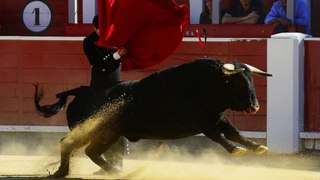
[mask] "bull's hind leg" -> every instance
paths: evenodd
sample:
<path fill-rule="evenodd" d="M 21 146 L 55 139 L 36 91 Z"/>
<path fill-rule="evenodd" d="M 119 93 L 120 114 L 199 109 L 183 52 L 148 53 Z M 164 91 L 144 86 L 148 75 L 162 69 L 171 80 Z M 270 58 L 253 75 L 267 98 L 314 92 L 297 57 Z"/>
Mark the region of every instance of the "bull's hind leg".
<path fill-rule="evenodd" d="M 238 143 L 243 145 L 250 150 L 257 154 L 262 154 L 268 151 L 268 149 L 266 146 L 262 145 L 259 144 L 241 135 L 231 123 L 224 117 L 217 125 L 218 130 L 223 133 L 226 138 L 230 140 Z"/>
<path fill-rule="evenodd" d="M 114 174 L 120 173 L 120 170 L 116 168 L 111 164 L 103 159 L 101 155 L 113 144 L 120 138 L 120 136 L 108 137 L 106 135 L 103 136 L 108 138 L 96 138 L 90 142 L 90 143 L 86 149 L 85 150 L 86 155 L 96 164 L 100 167 L 105 171 L 109 173 Z"/>
<path fill-rule="evenodd" d="M 60 165 L 58 169 L 54 174 L 49 176 L 49 177 L 60 178 L 67 176 L 69 172 L 69 168 L 70 158 L 73 151 L 74 150 L 84 145 L 84 142 L 77 141 L 77 139 L 73 139 L 69 137 L 71 136 L 67 136 L 60 141 L 60 150 L 61 160 Z"/>

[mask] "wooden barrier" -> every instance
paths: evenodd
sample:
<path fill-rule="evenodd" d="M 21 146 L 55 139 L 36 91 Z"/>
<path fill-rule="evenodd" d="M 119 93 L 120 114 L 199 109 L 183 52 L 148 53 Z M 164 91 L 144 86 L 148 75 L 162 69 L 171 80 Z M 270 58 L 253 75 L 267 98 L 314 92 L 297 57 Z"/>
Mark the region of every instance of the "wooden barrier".
<path fill-rule="evenodd" d="M 207 37 L 216 38 L 270 38 L 272 34 L 275 34 L 275 26 L 270 24 L 209 24 L 211 25 L 205 24 L 190 24 L 187 28 L 186 32 L 184 34 L 185 37 L 197 37 L 196 29 L 197 29 L 202 37 L 203 35 L 203 29 L 205 29 Z M 64 36 L 85 36 L 92 32 L 93 28 L 91 24 L 71 24 L 67 23 L 65 26 L 65 31 Z M 296 25 L 290 25 L 288 30 L 291 32 L 305 32 L 305 27 Z"/>
<path fill-rule="evenodd" d="M 3 37 L 0 41 L 0 82 L 2 86 L 0 90 L 0 125 L 10 125 L 33 126 L 40 125 L 57 126 L 66 125 L 65 110 L 56 116 L 46 119 L 42 119 L 35 111 L 33 103 L 33 97 L 34 89 L 32 83 L 38 82 L 45 87 L 45 97 L 43 103 L 52 103 L 56 101 L 55 94 L 64 90 L 73 88 L 82 85 L 88 85 L 90 78 L 90 67 L 86 58 L 82 51 L 82 41 L 83 37 L 71 37 L 67 38 L 63 37 L 44 37 L 40 38 L 30 37 Z M 237 60 L 251 64 L 262 69 L 266 69 L 266 39 L 208 39 L 207 50 L 207 56 L 227 61 Z M 204 53 L 197 41 L 197 38 L 185 38 L 180 48 L 171 56 L 166 60 L 159 64 L 150 68 L 142 70 L 122 72 L 122 80 L 135 79 L 140 79 L 160 69 L 183 63 L 204 56 Z M 260 131 L 265 131 L 266 127 L 266 78 L 256 77 L 255 82 L 256 91 L 261 105 L 261 110 L 255 116 L 246 116 L 238 112 L 228 112 L 228 114 L 234 124 L 241 130 Z"/>
<path fill-rule="evenodd" d="M 305 131 L 315 131 L 320 132 L 320 76 L 320 60 L 319 62 L 320 56 L 320 38 L 310 38 L 305 41 L 305 90 L 305 120 L 304 127 Z"/>
<path fill-rule="evenodd" d="M 65 32 L 64 30 L 64 36 L 86 36 L 93 32 L 93 25 L 91 24 L 74 24 L 67 23 L 64 27 Z"/>

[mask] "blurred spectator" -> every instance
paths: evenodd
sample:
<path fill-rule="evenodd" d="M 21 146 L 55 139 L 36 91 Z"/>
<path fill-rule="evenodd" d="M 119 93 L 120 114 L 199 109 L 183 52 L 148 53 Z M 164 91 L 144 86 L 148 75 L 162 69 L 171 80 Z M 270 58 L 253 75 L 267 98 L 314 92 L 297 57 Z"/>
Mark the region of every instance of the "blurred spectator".
<path fill-rule="evenodd" d="M 265 19 L 265 23 L 268 24 L 275 24 L 276 26 L 276 32 L 284 32 L 288 31 L 288 27 L 290 24 L 305 25 L 306 27 L 306 33 L 310 35 L 309 18 L 309 14 L 308 9 L 304 1 L 302 0 L 295 0 L 294 19 L 292 20 L 288 18 L 287 17 L 286 11 L 287 7 L 287 0 L 277 0 L 279 1 L 274 2 L 270 11 L 267 15 Z"/>
<path fill-rule="evenodd" d="M 212 9 L 213 7 L 212 0 L 203 0 L 203 7 L 204 7 L 200 15 L 199 24 L 212 24 Z"/>
<path fill-rule="evenodd" d="M 228 10 L 229 10 L 234 3 L 234 0 L 220 0 L 220 12 L 221 10 L 220 22 L 221 24 L 221 20 L 224 15 L 227 11 Z"/>
<path fill-rule="evenodd" d="M 222 18 L 222 24 L 259 24 L 263 23 L 263 7 L 260 1 L 258 0 L 239 0 L 233 4 L 230 9 L 226 11 L 226 12 Z"/>

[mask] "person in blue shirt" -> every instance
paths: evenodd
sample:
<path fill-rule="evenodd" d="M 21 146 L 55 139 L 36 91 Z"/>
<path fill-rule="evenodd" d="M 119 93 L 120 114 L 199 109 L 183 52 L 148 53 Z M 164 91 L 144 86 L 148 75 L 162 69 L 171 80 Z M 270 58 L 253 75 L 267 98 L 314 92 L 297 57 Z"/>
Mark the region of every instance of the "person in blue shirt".
<path fill-rule="evenodd" d="M 287 17 L 286 11 L 287 5 L 287 0 L 279 0 L 275 2 L 274 2 L 270 11 L 267 15 L 265 19 L 265 24 L 276 24 L 276 31 L 278 32 L 282 32 L 287 31 L 288 26 L 291 24 L 302 25 L 306 26 L 306 33 L 310 35 L 309 18 L 309 12 L 307 7 L 304 1 L 302 0 L 295 0 L 294 18 L 293 20 L 288 18 Z"/>

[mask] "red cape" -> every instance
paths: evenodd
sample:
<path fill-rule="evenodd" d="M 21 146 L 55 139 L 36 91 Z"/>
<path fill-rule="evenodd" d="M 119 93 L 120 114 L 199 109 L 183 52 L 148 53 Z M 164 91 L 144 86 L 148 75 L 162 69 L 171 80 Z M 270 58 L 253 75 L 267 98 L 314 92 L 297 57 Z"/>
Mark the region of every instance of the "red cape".
<path fill-rule="evenodd" d="M 158 63 L 165 59 L 177 49 L 181 43 L 184 31 L 189 23 L 189 8 L 185 5 L 178 5 L 172 0 L 98 0 L 98 8 L 99 24 L 100 40 L 98 44 L 105 47 L 117 49 L 121 47 L 126 47 L 128 52 L 123 58 L 122 65 L 122 69 L 125 70 L 141 69 L 149 67 Z"/>

